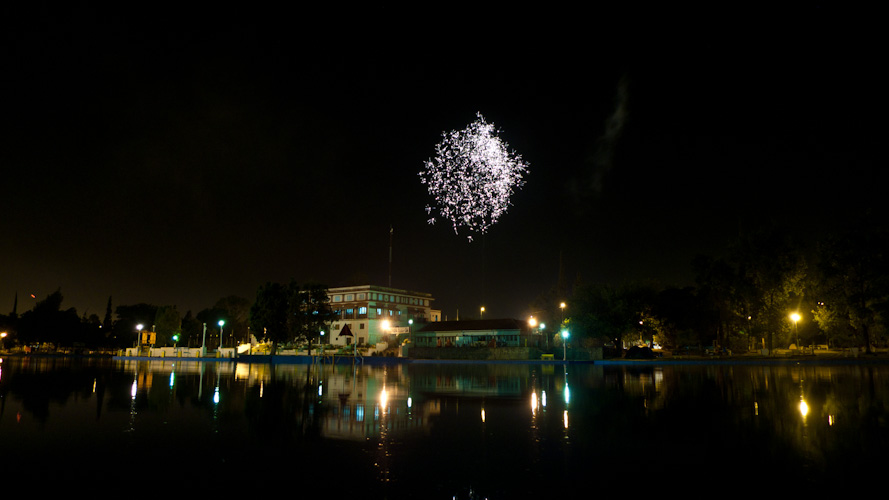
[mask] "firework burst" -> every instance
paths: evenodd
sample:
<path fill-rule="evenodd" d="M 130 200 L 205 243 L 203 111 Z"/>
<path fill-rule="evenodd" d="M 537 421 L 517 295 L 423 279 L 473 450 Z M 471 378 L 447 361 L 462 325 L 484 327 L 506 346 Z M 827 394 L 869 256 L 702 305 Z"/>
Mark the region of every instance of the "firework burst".
<path fill-rule="evenodd" d="M 498 130 L 478 113 L 477 119 L 462 130 L 443 133 L 443 139 L 435 148 L 436 156 L 424 163 L 425 169 L 419 173 L 422 182 L 426 186 L 435 203 L 426 206 L 430 225 L 435 223 L 436 215 L 451 222 L 456 234 L 462 226 L 471 232 L 484 234 L 507 211 L 513 191 L 524 185 L 523 176 L 528 173 L 528 165 L 498 137 Z M 472 234 L 467 237 L 472 242 Z"/>

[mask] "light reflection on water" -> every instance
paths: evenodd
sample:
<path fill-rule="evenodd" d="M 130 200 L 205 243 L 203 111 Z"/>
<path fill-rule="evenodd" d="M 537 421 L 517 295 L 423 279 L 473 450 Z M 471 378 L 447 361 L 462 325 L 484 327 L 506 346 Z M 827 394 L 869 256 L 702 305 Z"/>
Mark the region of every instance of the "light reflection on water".
<path fill-rule="evenodd" d="M 278 365 L 185 361 L 100 361 L 42 358 L 6 358 L 0 367 L 0 472 L 21 479 L 79 480 L 100 473 L 106 482 L 179 475 L 205 482 L 218 477 L 319 481 L 342 493 L 361 493 L 373 498 L 451 498 L 472 489 L 489 499 L 575 493 L 582 491 L 619 492 L 650 481 L 660 492 L 784 478 L 769 491 L 819 487 L 882 471 L 886 464 L 889 366 L 881 364 L 658 365 L 404 364 L 385 366 Z"/>

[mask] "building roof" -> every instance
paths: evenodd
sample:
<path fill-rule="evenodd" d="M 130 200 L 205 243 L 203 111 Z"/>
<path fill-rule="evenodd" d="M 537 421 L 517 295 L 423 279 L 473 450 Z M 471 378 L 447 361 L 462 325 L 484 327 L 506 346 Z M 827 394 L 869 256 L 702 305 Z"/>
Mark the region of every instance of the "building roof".
<path fill-rule="evenodd" d="M 351 285 L 349 286 L 331 287 L 327 288 L 328 294 L 341 294 L 351 292 L 362 292 L 371 291 L 395 294 L 408 295 L 427 298 L 433 300 L 431 293 L 396 288 L 374 285 Z"/>
<path fill-rule="evenodd" d="M 527 325 L 522 320 L 508 319 L 489 319 L 467 320 L 445 321 L 428 323 L 415 332 L 417 333 L 426 332 L 470 331 L 509 330 L 521 330 Z"/>
<path fill-rule="evenodd" d="M 345 324 L 339 333 L 338 336 L 354 336 L 352 333 L 350 328 L 348 324 Z"/>

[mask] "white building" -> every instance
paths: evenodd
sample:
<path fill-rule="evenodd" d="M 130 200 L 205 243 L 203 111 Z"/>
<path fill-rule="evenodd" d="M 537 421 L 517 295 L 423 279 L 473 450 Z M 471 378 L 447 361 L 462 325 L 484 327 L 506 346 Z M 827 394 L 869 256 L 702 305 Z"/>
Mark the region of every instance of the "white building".
<path fill-rule="evenodd" d="M 440 311 L 430 308 L 434 298 L 428 293 L 369 285 L 328 288 L 331 309 L 334 311 L 335 317 L 331 324 L 330 343 L 336 345 L 375 345 L 391 339 L 399 341 L 409 337 L 412 328 L 418 328 L 427 323 L 440 320 Z"/>

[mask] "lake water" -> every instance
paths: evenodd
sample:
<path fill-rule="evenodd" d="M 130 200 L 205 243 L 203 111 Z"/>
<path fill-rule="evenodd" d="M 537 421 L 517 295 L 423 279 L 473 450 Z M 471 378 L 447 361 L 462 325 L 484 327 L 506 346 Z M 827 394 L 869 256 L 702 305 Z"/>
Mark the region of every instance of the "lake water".
<path fill-rule="evenodd" d="M 32 357 L 2 359 L 0 372 L 0 478 L 48 487 L 101 487 L 105 490 L 208 493 L 246 491 L 277 493 L 280 485 L 337 498 L 467 498 L 470 487 L 479 498 L 498 499 L 580 495 L 723 491 L 795 492 L 865 484 L 881 479 L 889 461 L 889 365 L 877 363 L 676 364 L 494 364 L 416 363 L 382 366 L 245 364 L 229 362 L 100 360 Z"/>

